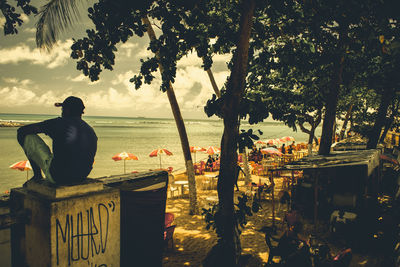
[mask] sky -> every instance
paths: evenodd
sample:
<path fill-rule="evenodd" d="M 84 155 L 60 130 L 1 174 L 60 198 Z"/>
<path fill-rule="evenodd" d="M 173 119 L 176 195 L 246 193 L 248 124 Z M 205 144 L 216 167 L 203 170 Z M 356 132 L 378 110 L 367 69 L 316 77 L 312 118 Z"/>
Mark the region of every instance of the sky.
<path fill-rule="evenodd" d="M 94 116 L 112 116 L 169 118 L 173 117 L 166 93 L 160 91 L 160 78 L 158 72 L 151 85 L 144 85 L 137 91 L 129 80 L 140 71 L 140 59 L 145 59 L 152 54 L 147 49 L 149 40 L 146 34 L 143 38 L 133 37 L 126 42 L 117 46 L 116 59 L 113 71 L 103 70 L 99 81 L 93 82 L 76 69 L 76 60 L 70 58 L 72 38 L 79 39 L 85 35 L 85 30 L 94 27 L 86 14 L 87 6 L 82 6 L 80 20 L 70 29 L 62 34 L 57 44 L 50 52 L 36 48 L 35 37 L 35 27 L 38 17 L 22 15 L 24 22 L 22 26 L 18 28 L 18 34 L 4 36 L 3 27 L 5 20 L 0 12 L 0 113 L 55 114 L 60 114 L 59 108 L 54 107 L 54 102 L 61 102 L 71 94 L 82 98 L 86 107 L 84 114 Z M 205 119 L 204 106 L 207 100 L 211 98 L 213 90 L 207 74 L 201 67 L 201 60 L 193 54 L 182 59 L 178 64 L 176 80 L 173 87 L 184 119 Z M 218 86 L 222 87 L 229 73 L 226 65 L 232 55 L 219 55 L 213 58 L 214 63 L 212 69 Z M 34 5 L 39 3 L 33 0 Z"/>

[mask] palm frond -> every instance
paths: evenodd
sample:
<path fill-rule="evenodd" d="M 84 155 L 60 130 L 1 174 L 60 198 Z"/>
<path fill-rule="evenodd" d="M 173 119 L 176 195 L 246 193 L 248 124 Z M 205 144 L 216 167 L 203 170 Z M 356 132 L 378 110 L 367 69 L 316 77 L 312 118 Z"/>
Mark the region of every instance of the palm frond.
<path fill-rule="evenodd" d="M 51 0 L 42 7 L 38 14 L 39 18 L 36 24 L 36 41 L 37 47 L 41 48 L 45 48 L 50 50 L 57 40 L 58 35 L 72 25 L 79 17 L 79 11 L 76 4 L 77 0 Z"/>

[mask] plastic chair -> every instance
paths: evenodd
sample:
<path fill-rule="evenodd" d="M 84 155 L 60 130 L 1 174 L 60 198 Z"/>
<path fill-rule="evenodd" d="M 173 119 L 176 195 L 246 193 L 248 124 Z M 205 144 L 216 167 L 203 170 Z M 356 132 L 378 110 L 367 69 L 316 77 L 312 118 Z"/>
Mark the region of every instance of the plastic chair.
<path fill-rule="evenodd" d="M 172 168 L 171 166 L 167 168 L 168 173 L 171 174 L 173 170 L 173 166 Z"/>
<path fill-rule="evenodd" d="M 203 166 L 196 164 L 194 166 L 194 170 L 196 175 L 200 175 L 204 174 L 205 168 Z"/>
<path fill-rule="evenodd" d="M 173 197 L 174 197 L 174 192 L 177 192 L 179 195 L 179 188 L 176 186 L 170 185 L 169 190 L 170 188 L 170 196 Z"/>
<path fill-rule="evenodd" d="M 171 225 L 174 220 L 174 214 L 172 213 L 167 212 L 166 214 L 165 212 L 165 228 L 170 227 L 168 226 L 172 226 Z"/>
<path fill-rule="evenodd" d="M 165 228 L 164 233 L 164 246 L 168 248 L 169 243 L 171 243 L 171 247 L 172 249 L 174 248 L 173 237 L 174 231 L 176 227 L 176 225 L 172 225 L 170 226 Z"/>

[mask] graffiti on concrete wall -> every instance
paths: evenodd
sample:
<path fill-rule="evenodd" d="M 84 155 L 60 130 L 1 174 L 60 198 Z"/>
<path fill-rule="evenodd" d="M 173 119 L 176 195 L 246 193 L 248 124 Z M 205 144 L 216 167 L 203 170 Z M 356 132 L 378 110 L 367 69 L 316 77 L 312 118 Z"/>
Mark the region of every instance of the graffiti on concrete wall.
<path fill-rule="evenodd" d="M 107 252 L 107 244 L 109 236 L 110 224 L 110 218 L 115 209 L 115 204 L 113 200 L 108 203 L 99 203 L 84 210 L 66 214 L 61 218 L 55 218 L 55 229 L 56 259 L 57 265 L 65 265 L 66 261 L 70 265 L 80 261 L 86 261 L 90 267 L 106 267 L 107 265 L 103 263 L 92 263 L 96 260 L 96 256 Z"/>

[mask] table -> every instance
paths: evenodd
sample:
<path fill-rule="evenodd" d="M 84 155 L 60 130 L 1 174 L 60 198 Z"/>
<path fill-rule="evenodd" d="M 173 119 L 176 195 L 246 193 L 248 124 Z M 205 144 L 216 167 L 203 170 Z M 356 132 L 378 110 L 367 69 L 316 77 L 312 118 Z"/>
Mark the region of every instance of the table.
<path fill-rule="evenodd" d="M 209 203 L 209 205 L 217 204 L 219 200 L 218 197 L 219 196 L 209 196 L 207 197 L 206 198 L 206 199 Z"/>
<path fill-rule="evenodd" d="M 181 185 L 181 194 L 183 197 L 184 187 L 186 185 L 188 185 L 188 181 L 182 180 L 178 181 L 175 181 L 174 184 L 179 185 Z"/>
<path fill-rule="evenodd" d="M 209 189 L 212 189 L 214 184 L 214 180 L 216 177 L 215 175 L 209 174 L 205 174 L 204 176 L 208 178 L 209 186 L 210 184 Z"/>
<path fill-rule="evenodd" d="M 297 154 L 297 158 L 300 159 L 306 155 L 308 154 L 308 150 L 301 150 L 296 152 Z"/>

